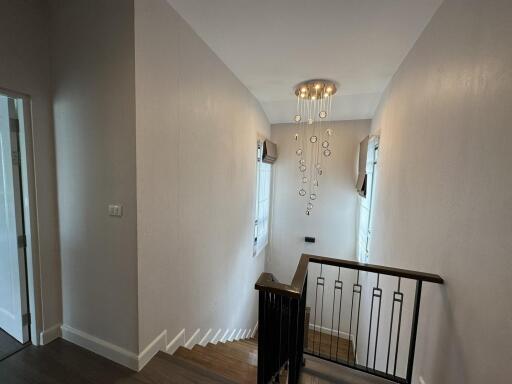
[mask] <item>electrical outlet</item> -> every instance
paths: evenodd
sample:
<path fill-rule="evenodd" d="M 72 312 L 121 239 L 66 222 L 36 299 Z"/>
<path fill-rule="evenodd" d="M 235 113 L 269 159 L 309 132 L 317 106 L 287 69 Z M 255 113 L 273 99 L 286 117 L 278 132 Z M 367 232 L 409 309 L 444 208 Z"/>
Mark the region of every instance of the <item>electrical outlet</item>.
<path fill-rule="evenodd" d="M 122 217 L 123 212 L 123 208 L 122 205 L 109 204 L 108 208 L 108 212 L 109 216 L 116 217 Z"/>
<path fill-rule="evenodd" d="M 419 376 L 419 383 L 422 384 L 426 384 L 426 382 L 422 376 Z"/>

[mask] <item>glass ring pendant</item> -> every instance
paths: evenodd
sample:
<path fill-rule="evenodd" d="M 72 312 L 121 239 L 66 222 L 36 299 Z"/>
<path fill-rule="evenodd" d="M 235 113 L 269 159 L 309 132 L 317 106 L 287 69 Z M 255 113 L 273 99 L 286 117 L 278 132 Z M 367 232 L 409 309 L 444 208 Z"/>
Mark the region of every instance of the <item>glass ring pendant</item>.
<path fill-rule="evenodd" d="M 334 81 L 323 79 L 314 79 L 302 82 L 295 87 L 294 92 L 297 99 L 297 105 L 296 112 L 292 119 L 296 127 L 293 139 L 296 143 L 295 152 L 299 158 L 296 164 L 296 169 L 299 175 L 299 184 L 298 193 L 300 198 L 305 198 L 305 214 L 311 217 L 314 207 L 313 201 L 318 201 L 318 193 L 324 173 L 328 175 L 327 163 L 333 152 L 332 140 L 334 133 L 332 123 L 328 120 L 332 117 L 333 98 L 339 87 Z"/>

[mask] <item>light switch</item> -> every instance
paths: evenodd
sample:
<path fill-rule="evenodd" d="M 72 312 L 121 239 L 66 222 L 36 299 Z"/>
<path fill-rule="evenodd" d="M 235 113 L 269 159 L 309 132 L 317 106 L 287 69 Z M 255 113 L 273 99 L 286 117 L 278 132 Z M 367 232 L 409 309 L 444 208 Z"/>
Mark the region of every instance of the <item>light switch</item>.
<path fill-rule="evenodd" d="M 118 217 L 122 217 L 123 212 L 123 208 L 122 205 L 109 204 L 108 208 L 108 212 L 109 216 Z"/>

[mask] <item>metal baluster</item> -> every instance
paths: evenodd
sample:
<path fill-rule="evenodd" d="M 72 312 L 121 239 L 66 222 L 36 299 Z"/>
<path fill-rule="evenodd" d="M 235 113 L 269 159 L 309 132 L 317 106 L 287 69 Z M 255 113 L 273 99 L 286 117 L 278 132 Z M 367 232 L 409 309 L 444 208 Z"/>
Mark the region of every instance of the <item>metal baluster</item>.
<path fill-rule="evenodd" d="M 390 327 L 388 343 L 387 362 L 386 363 L 386 374 L 390 373 L 389 372 L 389 361 L 391 348 L 392 334 L 393 327 L 394 315 L 395 299 L 396 291 L 393 292 L 392 311 L 391 316 Z M 400 285 L 401 279 L 402 278 L 398 277 L 398 290 L 400 290 Z"/>
<path fill-rule="evenodd" d="M 357 292 L 359 297 L 358 312 L 358 316 L 356 332 L 355 340 L 354 357 L 354 366 L 355 364 L 355 358 L 357 350 L 357 343 L 359 323 L 360 304 L 361 298 L 361 286 L 359 283 L 359 278 L 360 272 L 358 269 L 357 274 L 357 283 L 353 285 L 352 301 L 351 306 L 351 310 L 349 330 L 349 346 L 347 354 L 347 363 L 351 362 L 350 361 L 350 348 L 352 333 L 353 314 L 354 300 L 355 295 Z"/>
<path fill-rule="evenodd" d="M 330 342 L 329 354 L 329 358 L 332 359 L 332 342 L 333 338 L 334 320 L 334 311 L 335 307 L 336 289 L 336 282 L 334 286 L 333 297 L 332 314 L 331 323 Z"/>
<path fill-rule="evenodd" d="M 412 323 L 411 330 L 411 336 L 410 341 L 408 361 L 407 372 L 406 377 L 407 383 L 412 383 L 412 377 L 414 361 L 416 341 L 420 306 L 422 286 L 422 281 L 417 279 L 416 284 L 416 288 L 414 306 Z"/>
<path fill-rule="evenodd" d="M 342 293 L 341 292 L 343 283 L 340 280 L 340 268 L 338 268 L 338 277 L 336 281 L 335 279 L 334 286 L 334 293 L 333 300 L 332 313 L 331 328 L 330 349 L 329 354 L 329 358 L 332 359 L 332 350 L 333 342 L 332 344 L 334 329 L 334 316 L 335 312 L 336 292 L 338 290 L 340 290 L 340 298 Z M 339 339 L 339 320 L 338 323 L 338 336 L 336 344 L 336 351 L 335 360 L 337 360 L 338 343 Z M 340 300 L 340 304 L 339 313 L 341 310 L 341 302 Z"/>
<path fill-rule="evenodd" d="M 356 332 L 355 338 L 354 355 L 354 366 L 356 363 L 357 350 L 358 342 L 358 333 L 359 329 L 360 311 L 362 286 L 359 283 L 359 269 L 358 271 L 357 284 L 358 290 L 356 290 L 356 293 L 358 293 L 358 304 Z"/>
<path fill-rule="evenodd" d="M 316 328 L 317 322 L 317 311 L 318 303 L 317 305 L 318 297 L 318 289 L 320 285 L 322 288 L 322 295 L 321 312 L 320 317 L 321 315 L 321 324 L 322 322 L 323 302 L 324 290 L 324 286 L 325 280 L 322 276 L 323 270 L 323 266 L 324 265 L 320 264 L 320 275 L 317 279 L 316 285 L 315 302 L 314 328 L 313 335 L 313 345 L 312 349 L 313 355 L 315 352 Z M 320 325 L 319 336 L 319 340 L 318 355 L 320 355 L 321 339 L 321 327 Z"/>
<path fill-rule="evenodd" d="M 322 286 L 322 294 L 321 303 L 320 320 L 321 324 L 320 325 L 319 344 L 319 355 L 321 355 L 321 342 L 322 338 L 323 318 L 323 308 L 324 302 L 325 282 L 325 277 L 324 279 L 321 275 L 320 277 L 321 281 L 320 285 Z M 321 268 L 321 272 L 322 274 L 322 270 Z"/>
<path fill-rule="evenodd" d="M 377 326 L 375 344 L 375 349 L 373 369 L 375 369 L 376 350 L 377 348 L 378 332 L 380 317 L 381 299 L 382 291 L 379 287 L 380 278 L 380 274 L 377 274 L 377 286 L 373 288 L 372 295 L 372 299 L 369 326 L 368 341 L 367 346 L 366 367 L 368 370 L 369 360 L 369 356 L 371 340 L 371 335 L 373 319 L 373 313 L 375 297 L 379 299 L 379 309 L 378 313 Z"/>
<path fill-rule="evenodd" d="M 393 291 L 393 298 L 391 319 L 388 346 L 388 350 L 386 368 L 386 373 L 389 374 L 389 361 L 390 357 L 392 336 L 393 324 L 395 308 L 395 303 L 399 303 L 400 306 L 399 317 L 397 332 L 396 344 L 394 365 L 393 376 L 396 376 L 396 371 L 398 352 L 400 335 L 401 319 L 402 315 L 403 299 L 403 295 L 400 291 L 401 283 L 401 276 L 398 279 L 398 286 L 397 291 Z"/>
<path fill-rule="evenodd" d="M 338 352 L 340 336 L 340 331 L 341 315 L 343 291 L 343 283 L 341 280 L 341 268 L 337 268 L 339 269 L 338 274 L 338 279 L 336 283 L 335 281 L 335 287 L 337 282 L 341 283 L 340 284 L 340 300 L 339 305 L 338 322 L 337 333 L 336 352 L 336 362 L 338 358 Z M 350 345 L 350 339 L 349 341 L 349 347 Z"/>
<path fill-rule="evenodd" d="M 313 331 L 313 335 L 312 350 L 313 355 L 315 351 L 316 327 L 317 311 L 318 286 L 318 278 L 317 276 L 317 281 L 315 289 L 315 308 L 314 312 Z M 320 265 L 320 276 L 322 272 L 322 265 Z"/>
<path fill-rule="evenodd" d="M 396 372 L 398 356 L 399 344 L 400 337 L 401 321 L 402 317 L 403 301 L 403 295 L 404 294 L 400 293 L 400 302 L 399 300 L 400 306 L 399 317 L 397 331 L 397 339 L 395 352 L 395 356 L 394 367 L 393 376 L 396 376 Z"/>
<path fill-rule="evenodd" d="M 379 297 L 378 295 L 379 300 L 379 303 L 377 321 L 376 331 L 375 344 L 374 355 L 373 370 L 375 370 L 378 341 L 380 322 L 381 307 L 382 299 L 382 291 L 379 287 L 379 279 L 380 275 L 378 276 L 377 287 L 379 291 Z"/>
<path fill-rule="evenodd" d="M 278 339 L 279 337 L 278 352 L 278 365 L 280 368 L 283 359 L 282 358 L 283 351 L 282 350 L 282 335 L 284 326 L 283 321 L 283 296 L 280 295 L 278 298 L 278 305 L 279 311 L 278 315 L 279 323 L 278 322 L 279 326 L 278 328 L 279 332 Z"/>
<path fill-rule="evenodd" d="M 371 334 L 373 315 L 374 297 L 372 293 L 371 303 L 371 307 L 369 323 L 369 327 L 368 338 L 367 349 L 366 364 L 366 368 L 368 368 L 370 344 L 371 340 Z"/>

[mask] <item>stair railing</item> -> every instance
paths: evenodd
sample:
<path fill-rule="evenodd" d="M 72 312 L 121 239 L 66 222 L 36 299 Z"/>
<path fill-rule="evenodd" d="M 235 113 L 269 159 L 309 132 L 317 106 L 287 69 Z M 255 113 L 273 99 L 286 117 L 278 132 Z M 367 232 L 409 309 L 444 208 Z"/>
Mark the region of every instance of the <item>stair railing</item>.
<path fill-rule="evenodd" d="M 438 275 L 311 255 L 302 254 L 291 285 L 281 284 L 271 273 L 262 273 L 255 286 L 259 293 L 258 350 L 258 384 L 265 384 L 279 380 L 283 367 L 288 369 L 288 383 L 297 384 L 300 372 L 306 354 L 398 383 L 411 384 L 413 371 L 422 287 L 423 282 L 443 284 L 443 279 Z M 401 331 L 407 318 L 403 303 L 410 303 L 406 297 L 410 290 L 402 286 L 406 280 L 415 282 L 409 323 L 408 346 L 401 344 Z M 319 265 L 319 272 L 312 284 L 315 288 L 314 301 L 310 307 L 313 319 L 305 324 L 306 314 L 309 265 Z M 359 328 L 363 293 L 367 292 L 370 303 L 369 319 L 366 330 Z M 390 320 L 385 330 L 381 323 L 382 299 L 387 294 L 391 304 L 391 311 L 387 313 Z M 332 294 L 332 305 L 324 307 L 324 297 L 328 289 Z M 345 292 L 345 297 L 349 296 L 350 312 L 347 303 L 343 302 L 344 286 L 348 285 L 349 293 Z M 396 279 L 396 288 L 389 288 L 390 279 Z M 389 292 L 385 292 L 382 281 L 385 277 Z M 360 338 L 364 330 L 366 338 L 363 346 Z M 324 316 L 327 307 L 331 310 L 328 317 Z M 352 270 L 352 274 L 342 273 L 343 270 Z M 387 343 L 381 341 L 382 335 L 387 338 Z M 324 318 L 331 323 L 324 324 Z M 345 344 L 345 350 L 339 346 Z M 372 280 L 369 275 L 376 276 Z M 348 332 L 341 331 L 348 328 Z"/>

